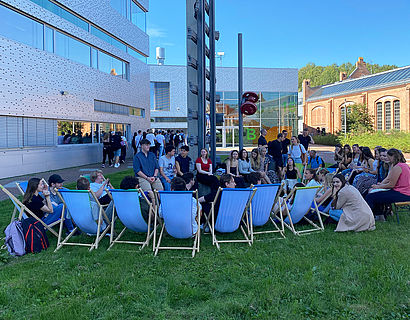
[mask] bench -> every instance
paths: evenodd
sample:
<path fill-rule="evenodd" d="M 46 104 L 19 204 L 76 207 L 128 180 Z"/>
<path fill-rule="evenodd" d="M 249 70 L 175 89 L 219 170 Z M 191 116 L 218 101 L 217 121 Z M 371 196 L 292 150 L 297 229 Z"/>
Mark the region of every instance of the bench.
<path fill-rule="evenodd" d="M 406 202 L 400 202 L 392 203 L 392 210 L 395 215 L 396 215 L 397 222 L 399 225 L 399 217 L 398 213 L 402 211 L 405 212 L 410 212 L 410 201 Z"/>

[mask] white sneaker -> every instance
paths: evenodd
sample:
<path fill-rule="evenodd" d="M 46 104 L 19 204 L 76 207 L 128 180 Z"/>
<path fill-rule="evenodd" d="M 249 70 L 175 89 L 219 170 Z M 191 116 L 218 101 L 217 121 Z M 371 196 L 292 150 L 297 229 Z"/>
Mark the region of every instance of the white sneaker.
<path fill-rule="evenodd" d="M 117 168 L 121 165 L 118 163 L 113 166 L 116 168 Z"/>

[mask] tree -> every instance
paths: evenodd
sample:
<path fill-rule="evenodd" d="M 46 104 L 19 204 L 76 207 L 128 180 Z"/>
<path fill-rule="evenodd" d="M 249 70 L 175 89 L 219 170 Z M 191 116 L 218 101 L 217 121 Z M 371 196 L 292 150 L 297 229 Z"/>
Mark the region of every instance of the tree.
<path fill-rule="evenodd" d="M 355 133 L 357 134 L 362 133 L 373 132 L 373 123 L 374 117 L 368 113 L 367 106 L 364 104 L 356 104 L 347 107 L 348 111 L 346 116 L 347 126 L 347 132 L 351 133 Z"/>

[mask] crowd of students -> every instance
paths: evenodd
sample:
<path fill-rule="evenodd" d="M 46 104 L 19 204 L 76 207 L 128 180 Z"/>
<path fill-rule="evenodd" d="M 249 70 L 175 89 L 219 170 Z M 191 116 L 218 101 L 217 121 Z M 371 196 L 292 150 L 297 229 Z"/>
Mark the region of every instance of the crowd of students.
<path fill-rule="evenodd" d="M 142 133 L 140 139 L 135 138 L 133 145 L 135 152 L 133 161 L 134 177 L 126 177 L 121 183 L 120 188 L 125 189 L 141 188 L 151 201 L 155 203 L 154 190 L 197 190 L 202 185 L 208 187 L 199 199 L 200 206 L 205 213 L 209 213 L 219 187 L 226 188 L 245 188 L 251 185 L 276 183 L 283 182 L 285 195 L 295 187 L 323 186 L 317 196 L 316 201 L 321 212 L 327 208 L 331 218 L 339 222 L 336 231 L 356 231 L 373 230 L 375 226 L 374 220 L 384 220 L 390 209 L 392 203 L 410 201 L 410 170 L 402 153 L 396 149 L 375 148 L 374 153 L 368 147 L 336 145 L 334 157 L 335 164 L 326 169 L 324 162 L 313 149 L 308 152 L 309 145 L 314 140 L 305 132 L 299 137 L 293 136 L 289 141 L 285 130 L 277 135 L 277 139 L 268 143 L 265 138 L 266 132 L 262 132 L 258 148 L 253 149 L 250 153 L 246 150 L 232 150 L 223 167 L 227 171 L 220 177 L 214 176 L 214 165 L 211 160 L 207 149 L 202 149 L 198 158 L 194 162 L 189 156 L 189 147 L 184 144 L 184 139 L 176 138 L 170 133 L 148 131 L 145 138 Z M 29 180 L 27 190 L 23 199 L 23 204 L 47 224 L 57 221 L 61 215 L 62 203 L 56 192 L 62 185 L 64 181 L 60 176 L 53 174 L 46 183 L 44 179 L 33 178 Z M 90 175 L 89 180 L 82 176 L 77 182 L 77 190 L 92 190 L 102 205 L 107 205 L 106 212 L 110 217 L 113 212 L 113 204 L 105 189 L 112 188 L 109 180 L 104 177 L 102 171 L 98 170 Z M 73 230 L 73 224 L 68 214 L 65 221 L 68 231 Z M 218 202 L 215 206 L 216 216 L 218 211 Z M 144 211 L 148 216 L 148 206 Z M 94 214 L 98 218 L 98 208 Z M 176 149 L 180 153 L 175 157 Z M 155 145 L 155 141 L 161 145 Z M 153 144 L 152 135 L 155 140 Z"/>

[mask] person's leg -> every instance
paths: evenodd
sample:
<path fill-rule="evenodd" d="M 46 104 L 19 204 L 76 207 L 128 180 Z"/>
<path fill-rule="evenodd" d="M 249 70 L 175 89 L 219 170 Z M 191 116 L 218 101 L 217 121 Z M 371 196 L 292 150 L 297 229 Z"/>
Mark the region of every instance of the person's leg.
<path fill-rule="evenodd" d="M 121 149 L 117 149 L 117 151 L 116 149 L 114 153 L 115 161 L 115 167 L 117 168 L 119 167 L 119 163 L 121 151 Z"/>
<path fill-rule="evenodd" d="M 138 177 L 139 185 L 140 187 L 143 191 L 148 193 L 148 196 L 151 200 L 154 205 L 155 203 L 155 199 L 153 191 L 150 183 L 146 180 L 140 177 Z"/>
<path fill-rule="evenodd" d="M 394 190 L 391 190 L 387 191 L 382 191 L 370 193 L 365 197 L 365 200 L 369 206 L 371 208 L 374 215 L 380 215 L 384 214 L 380 210 L 382 206 L 381 205 L 394 203 L 397 202 L 401 202 L 410 201 L 410 196 L 408 196 Z"/>
<path fill-rule="evenodd" d="M 288 155 L 286 154 L 282 154 L 282 160 L 283 164 L 287 164 Z"/>
<path fill-rule="evenodd" d="M 160 177 L 159 176 L 160 180 L 162 183 L 165 191 L 169 191 L 171 190 L 170 186 L 171 184 L 167 182 L 165 178 L 161 176 Z"/>
<path fill-rule="evenodd" d="M 157 179 L 151 184 L 151 188 L 159 191 L 163 191 L 164 189 L 162 184 L 160 180 L 158 179 Z"/>
<path fill-rule="evenodd" d="M 105 162 L 108 155 L 107 149 L 105 148 L 103 148 L 103 156 L 102 165 L 105 166 Z"/>
<path fill-rule="evenodd" d="M 214 199 L 216 194 L 219 187 L 219 179 L 212 175 L 197 174 L 197 181 L 202 184 L 204 184 L 210 187 L 212 191 L 208 194 L 204 196 L 206 202 L 212 202 Z"/>

